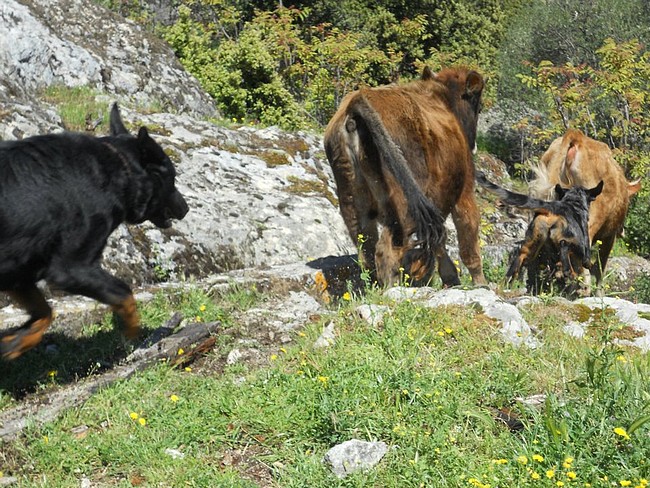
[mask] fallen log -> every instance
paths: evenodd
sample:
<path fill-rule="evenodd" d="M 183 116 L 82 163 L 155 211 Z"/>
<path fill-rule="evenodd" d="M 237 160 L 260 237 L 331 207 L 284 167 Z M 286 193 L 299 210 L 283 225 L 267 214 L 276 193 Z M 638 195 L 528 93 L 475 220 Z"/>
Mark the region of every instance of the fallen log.
<path fill-rule="evenodd" d="M 187 325 L 172 335 L 172 333 L 182 321 L 181 313 L 176 313 L 163 325 L 151 333 L 144 343 L 134 350 L 120 365 L 99 375 L 86 378 L 76 383 L 67 385 L 55 391 L 48 391 L 0 414 L 0 439 L 9 440 L 17 436 L 28 425 L 38 425 L 55 420 L 63 411 L 80 405 L 98 391 L 120 380 L 126 379 L 149 365 L 162 359 L 169 359 L 175 364 L 188 362 L 196 356 L 195 350 L 205 352 L 215 342 L 211 335 L 215 333 L 220 325 L 219 322 L 202 323 L 196 322 Z M 178 353 L 182 348 L 183 354 Z"/>

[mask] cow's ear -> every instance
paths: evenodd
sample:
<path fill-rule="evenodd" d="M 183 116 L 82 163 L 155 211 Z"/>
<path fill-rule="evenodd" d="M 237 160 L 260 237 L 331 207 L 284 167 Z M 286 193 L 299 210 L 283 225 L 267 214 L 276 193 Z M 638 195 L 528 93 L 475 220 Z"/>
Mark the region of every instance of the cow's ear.
<path fill-rule="evenodd" d="M 465 90 L 467 95 L 480 95 L 484 87 L 484 81 L 482 76 L 478 72 L 474 71 L 469 71 L 466 78 Z"/>
<path fill-rule="evenodd" d="M 597 196 L 601 194 L 604 185 L 604 181 L 602 179 L 595 187 L 588 190 L 587 191 L 588 197 L 593 201 Z"/>
<path fill-rule="evenodd" d="M 124 134 L 128 134 L 128 130 L 127 130 L 122 121 L 119 111 L 118 103 L 114 103 L 111 110 L 110 115 L 110 132 L 111 136 L 115 136 Z"/>
<path fill-rule="evenodd" d="M 436 78 L 436 74 L 427 66 L 425 66 L 422 73 L 421 79 L 424 81 Z"/>

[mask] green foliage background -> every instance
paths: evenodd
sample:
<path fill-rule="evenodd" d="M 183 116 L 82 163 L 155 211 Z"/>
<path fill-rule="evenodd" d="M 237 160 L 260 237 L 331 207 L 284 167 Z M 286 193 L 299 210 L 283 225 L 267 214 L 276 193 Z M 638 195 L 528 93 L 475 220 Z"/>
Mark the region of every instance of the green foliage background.
<path fill-rule="evenodd" d="M 145 0 L 101 0 L 104 4 L 137 20 L 166 39 L 187 69 L 196 76 L 218 104 L 223 116 L 233 121 L 275 125 L 288 129 L 325 126 L 346 93 L 362 85 L 373 86 L 416 77 L 426 64 L 434 69 L 461 63 L 481 71 L 489 81 L 483 102 L 504 117 L 503 131 L 481 136 L 481 143 L 516 170 L 525 171 L 530 161 L 538 157 L 553 139 L 572 126 L 610 145 L 630 178 L 645 178 L 650 164 L 650 104 L 647 92 L 650 82 L 650 57 L 646 48 L 650 35 L 650 4 L 645 0 L 454 0 L 305 0 L 296 2 L 231 0 L 173 0 L 175 16 L 165 25 L 154 22 L 151 7 Z M 645 185 L 630 214 L 628 242 L 637 252 L 650 256 L 650 220 L 646 218 L 650 185 Z"/>

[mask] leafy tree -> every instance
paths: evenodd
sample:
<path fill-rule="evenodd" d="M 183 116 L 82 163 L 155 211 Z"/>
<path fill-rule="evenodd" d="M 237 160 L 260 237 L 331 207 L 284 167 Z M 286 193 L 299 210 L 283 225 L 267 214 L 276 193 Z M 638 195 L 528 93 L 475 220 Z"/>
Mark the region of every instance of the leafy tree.
<path fill-rule="evenodd" d="M 629 176 L 636 178 L 647 176 L 650 166 L 650 96 L 646 88 L 650 85 L 650 54 L 638 40 L 618 43 L 609 38 L 596 52 L 596 66 L 586 64 L 576 65 L 569 63 L 557 66 L 549 61 L 543 61 L 532 68 L 532 74 L 519 76 L 525 86 L 540 93 L 546 105 L 545 117 L 537 124 L 522 124 L 521 128 L 529 131 L 534 142 L 539 143 L 541 149 L 547 147 L 551 139 L 562 134 L 570 127 L 578 128 L 591 137 L 608 143 L 613 150 L 617 162 L 623 166 Z M 650 185 L 642 185 L 642 190 L 635 202 L 629 217 L 634 224 L 628 226 L 627 239 L 634 249 L 645 254 L 650 254 L 650 223 L 647 218 L 647 210 L 650 206 Z"/>

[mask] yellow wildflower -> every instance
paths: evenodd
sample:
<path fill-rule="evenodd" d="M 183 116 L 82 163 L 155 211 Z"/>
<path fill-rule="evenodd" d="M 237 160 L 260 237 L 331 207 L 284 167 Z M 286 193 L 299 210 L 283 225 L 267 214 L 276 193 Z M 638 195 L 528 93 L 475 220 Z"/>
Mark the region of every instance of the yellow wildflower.
<path fill-rule="evenodd" d="M 131 419 L 136 420 L 138 419 L 139 415 L 135 412 L 131 412 L 129 415 Z"/>
<path fill-rule="evenodd" d="M 351 295 L 350 293 L 346 291 L 343 295 L 342 298 L 343 300 L 350 301 L 351 299 Z"/>
<path fill-rule="evenodd" d="M 546 474 L 546 477 L 550 479 L 554 477 L 555 475 L 555 471 L 553 470 L 547 470 L 545 474 Z"/>
<path fill-rule="evenodd" d="M 185 367 L 185 371 L 187 372 L 191 372 L 192 370 L 192 368 L 188 366 L 189 367 Z"/>
<path fill-rule="evenodd" d="M 184 354 L 184 350 L 183 348 L 179 348 L 177 354 L 177 355 L 181 355 Z"/>
<path fill-rule="evenodd" d="M 556 484 L 556 486 L 560 487 L 564 486 L 564 482 L 560 481 L 557 481 Z"/>
<path fill-rule="evenodd" d="M 629 486 L 633 483 L 629 480 L 622 480 L 619 482 L 620 486 L 627 487 L 625 486 Z"/>
<path fill-rule="evenodd" d="M 627 432 L 624 428 L 620 427 L 617 427 L 613 429 L 614 433 L 626 439 L 630 439 L 630 438 Z"/>
<path fill-rule="evenodd" d="M 577 475 L 574 471 L 570 471 L 566 473 L 567 477 L 572 480 L 576 479 Z"/>
<path fill-rule="evenodd" d="M 528 459 L 525 455 L 521 455 L 517 457 L 517 462 L 523 465 L 527 464 L 528 463 Z"/>
<path fill-rule="evenodd" d="M 200 312 L 204 312 L 206 309 L 206 305 L 202 304 L 199 308 Z"/>
<path fill-rule="evenodd" d="M 178 401 L 179 399 L 179 397 L 177 395 L 173 394 L 170 397 L 170 401 L 174 402 L 174 403 Z"/>
<path fill-rule="evenodd" d="M 270 356 L 270 360 L 273 361 L 277 360 L 278 357 L 277 354 L 273 354 Z"/>
<path fill-rule="evenodd" d="M 145 418 L 141 417 L 138 420 L 138 421 L 141 426 L 145 426 L 147 422 Z"/>
<path fill-rule="evenodd" d="M 535 472 L 532 472 L 531 474 L 531 478 L 535 480 L 539 480 L 540 478 L 540 477 L 539 473 Z"/>
<path fill-rule="evenodd" d="M 542 462 L 544 461 L 544 457 L 538 454 L 534 454 L 532 457 L 533 460 L 541 463 Z"/>

